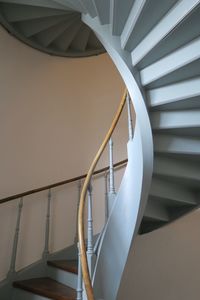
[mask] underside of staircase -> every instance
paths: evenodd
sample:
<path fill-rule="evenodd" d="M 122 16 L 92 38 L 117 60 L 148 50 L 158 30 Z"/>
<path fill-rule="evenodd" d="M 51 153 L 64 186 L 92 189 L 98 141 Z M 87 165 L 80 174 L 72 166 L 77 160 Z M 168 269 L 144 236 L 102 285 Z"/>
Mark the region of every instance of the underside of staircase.
<path fill-rule="evenodd" d="M 200 201 L 200 0 L 168 0 L 164 1 L 126 0 L 29 0 L 0 0 L 0 22 L 9 32 L 27 44 L 48 54 L 71 57 L 83 57 L 108 52 L 124 80 L 132 100 L 136 116 L 135 136 L 128 146 L 128 158 L 127 177 L 130 182 L 130 188 L 123 179 L 121 189 L 116 198 L 116 204 L 109 219 L 103 238 L 93 279 L 94 291 L 97 299 L 112 300 L 116 299 L 120 283 L 123 279 L 123 274 L 134 237 L 138 232 L 142 234 L 150 232 L 163 226 L 199 207 Z M 17 291 L 23 289 L 25 293 L 32 293 L 48 299 L 76 299 L 75 285 L 67 286 L 54 277 L 43 277 L 13 283 Z M 128 215 L 123 227 L 131 234 L 126 237 L 129 241 L 124 243 L 126 250 L 121 250 L 106 264 L 107 249 L 115 244 L 115 240 L 112 236 L 114 223 L 118 230 L 116 238 L 124 238 L 120 224 L 115 224 L 116 218 L 121 222 L 125 209 L 122 205 L 130 205 Z M 77 276 L 77 261 L 61 260 L 48 262 L 49 268 L 59 270 L 62 274 L 59 278 L 65 278 L 64 272 Z M 110 279 L 113 265 L 118 255 L 122 255 L 122 261 L 114 267 L 114 278 Z M 122 201 L 125 189 L 131 192 L 130 202 Z M 21 299 L 28 299 L 26 294 L 21 298 L 16 294 L 16 300 Z M 141 170 L 137 165 L 141 162 Z"/>

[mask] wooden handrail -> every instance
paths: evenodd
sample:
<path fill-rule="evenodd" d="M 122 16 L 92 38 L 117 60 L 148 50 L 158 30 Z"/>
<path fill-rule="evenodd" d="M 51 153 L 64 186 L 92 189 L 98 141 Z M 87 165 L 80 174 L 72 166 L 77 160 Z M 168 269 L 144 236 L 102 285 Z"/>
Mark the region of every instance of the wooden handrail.
<path fill-rule="evenodd" d="M 81 262 L 83 279 L 86 291 L 87 297 L 88 300 L 94 300 L 94 295 L 91 281 L 87 262 L 86 248 L 85 244 L 84 229 L 84 220 L 85 200 L 87 191 L 92 177 L 94 173 L 94 170 L 107 144 L 118 122 L 122 112 L 124 105 L 126 101 L 127 90 L 126 89 L 121 100 L 116 114 L 113 120 L 110 128 L 107 133 L 105 138 L 96 155 L 90 167 L 88 172 L 84 183 L 83 186 L 81 194 L 78 215 L 78 229 L 79 245 Z"/>
<path fill-rule="evenodd" d="M 83 174 L 83 175 L 66 180 L 62 181 L 52 184 L 44 186 L 39 188 L 26 191 L 22 193 L 13 195 L 5 198 L 0 199 L 0 204 L 21 198 L 33 194 L 43 191 L 47 190 L 60 186 L 70 183 L 86 178 L 87 174 Z M 127 163 L 127 159 L 125 159 L 114 164 L 114 168 L 116 168 L 122 166 Z M 104 167 L 94 172 L 93 175 L 97 175 L 106 171 L 109 170 L 109 167 Z"/>

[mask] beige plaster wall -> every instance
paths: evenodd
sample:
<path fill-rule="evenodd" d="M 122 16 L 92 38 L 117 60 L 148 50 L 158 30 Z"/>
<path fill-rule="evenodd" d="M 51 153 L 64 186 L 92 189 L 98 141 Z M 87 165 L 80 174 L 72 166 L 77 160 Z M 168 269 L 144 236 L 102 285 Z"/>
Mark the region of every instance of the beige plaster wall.
<path fill-rule="evenodd" d="M 199 258 L 200 248 L 200 236 L 199 232 L 200 224 L 200 210 L 198 210 L 169 225 L 146 235 L 138 236 L 135 241 L 132 258 L 128 266 L 128 271 L 125 275 L 126 282 L 121 288 L 120 294 L 118 299 L 135 300 L 133 299 L 142 300 L 146 299 L 151 300 L 199 300 L 200 290 L 200 282 L 199 278 L 200 270 L 200 262 Z"/>
<path fill-rule="evenodd" d="M 0 198 L 6 196 L 70 177 L 79 175 L 86 170 L 110 123 L 123 91 L 123 83 L 118 73 L 107 55 L 83 59 L 67 59 L 48 56 L 28 47 L 16 40 L 1 28 L 0 33 L 0 126 L 1 145 L 0 152 L 1 159 L 0 178 Z M 121 130 L 117 132 L 119 137 L 116 141 L 117 160 L 125 157 L 126 150 L 121 139 L 126 126 L 125 117 L 120 126 Z"/>
<path fill-rule="evenodd" d="M 49 56 L 28 47 L 9 35 L 4 29 L 0 28 L 0 135 L 1 139 L 0 154 L 1 159 L 0 176 L 0 198 L 80 175 L 86 172 L 95 153 L 111 122 L 124 88 L 123 82 L 111 61 L 107 55 L 82 59 L 68 59 Z M 25 197 L 22 214 L 16 265 L 18 270 L 40 259 L 44 248 L 44 241 L 47 203 L 47 191 L 33 196 Z M 51 226 L 49 251 L 53 252 L 64 248 L 73 243 L 76 230 L 76 212 L 78 195 L 77 183 L 52 190 Z M 9 268 L 17 216 L 18 200 L 0 206 L 0 280 L 4 278 Z M 102 179 L 94 184 L 94 202 L 95 232 L 101 231 L 104 220 L 104 183 Z M 126 158 L 127 127 L 126 114 L 125 111 L 114 137 L 115 147 L 113 160 L 117 161 Z M 100 162 L 99 168 L 108 164 L 107 152 Z"/>

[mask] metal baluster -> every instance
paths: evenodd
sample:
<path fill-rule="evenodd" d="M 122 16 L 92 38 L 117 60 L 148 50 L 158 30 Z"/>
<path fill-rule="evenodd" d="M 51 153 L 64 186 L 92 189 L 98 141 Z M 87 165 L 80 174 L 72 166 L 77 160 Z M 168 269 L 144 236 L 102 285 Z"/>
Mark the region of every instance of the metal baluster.
<path fill-rule="evenodd" d="M 132 116 L 131 111 L 130 100 L 131 102 L 129 94 L 127 92 L 126 100 L 127 104 L 128 120 L 128 126 L 129 136 L 129 140 L 132 140 L 133 138 L 133 127 Z"/>
<path fill-rule="evenodd" d="M 106 224 L 109 216 L 109 211 L 108 196 L 108 174 L 106 171 L 104 175 L 105 185 L 105 222 Z"/>
<path fill-rule="evenodd" d="M 114 194 L 115 196 L 115 192 L 114 175 L 113 158 L 113 142 L 111 138 L 109 141 L 109 176 L 110 174 L 109 179 L 110 179 L 109 182 L 109 192 L 110 194 Z"/>
<path fill-rule="evenodd" d="M 82 272 L 81 261 L 80 250 L 79 243 L 77 243 L 78 253 L 78 273 L 77 288 L 77 298 L 75 299 L 80 300 L 82 300 L 83 287 L 82 286 Z"/>
<path fill-rule="evenodd" d="M 23 205 L 23 199 L 22 197 L 19 201 L 18 208 L 18 214 L 17 218 L 15 234 L 14 239 L 13 245 L 12 254 L 11 260 L 10 267 L 8 274 L 8 277 L 13 276 L 15 274 L 16 270 L 15 271 L 16 263 L 17 251 L 19 238 L 20 224 L 21 220 L 21 216 Z"/>
<path fill-rule="evenodd" d="M 92 187 L 91 182 L 88 188 L 88 229 L 87 250 L 88 268 L 89 266 L 90 277 L 92 274 L 92 267 L 93 251 L 93 225 L 92 208 Z"/>
<path fill-rule="evenodd" d="M 113 205 L 115 201 L 116 195 L 115 191 L 114 174 L 113 157 L 113 143 L 112 139 L 110 139 L 109 144 L 109 184 L 108 201 L 108 216 L 109 216 L 112 209 Z"/>
<path fill-rule="evenodd" d="M 49 243 L 50 227 L 50 218 L 51 204 L 51 200 L 52 196 L 51 189 L 49 189 L 48 196 L 47 207 L 46 222 L 45 239 L 45 244 L 43 254 L 43 259 L 46 260 L 47 260 L 49 253 Z"/>
<path fill-rule="evenodd" d="M 80 179 L 78 182 L 78 195 L 77 208 L 76 223 L 76 231 L 74 241 L 75 244 L 77 244 L 78 240 L 78 212 L 80 200 L 81 192 L 82 183 Z"/>

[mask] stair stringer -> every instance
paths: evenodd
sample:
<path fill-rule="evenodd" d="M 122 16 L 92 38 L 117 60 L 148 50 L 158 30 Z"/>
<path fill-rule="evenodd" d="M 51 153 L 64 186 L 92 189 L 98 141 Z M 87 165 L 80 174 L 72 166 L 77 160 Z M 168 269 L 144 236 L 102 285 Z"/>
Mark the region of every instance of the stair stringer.
<path fill-rule="evenodd" d="M 128 164 L 118 193 L 101 242 L 99 254 L 97 261 L 93 279 L 93 283 L 95 299 L 114 300 L 118 299 L 119 288 L 124 286 L 125 282 L 124 275 L 128 266 L 128 262 L 132 255 L 133 251 L 134 239 L 138 231 L 144 212 L 150 188 L 153 169 L 153 143 L 151 127 L 144 97 L 134 76 L 132 71 L 130 54 L 121 49 L 119 38 L 111 35 L 109 25 L 101 25 L 97 18 L 92 19 L 88 16 L 82 16 L 83 20 L 87 25 L 93 29 L 113 61 L 121 75 L 127 87 L 131 97 L 136 115 L 136 123 L 134 136 L 133 140 L 128 142 Z"/>

